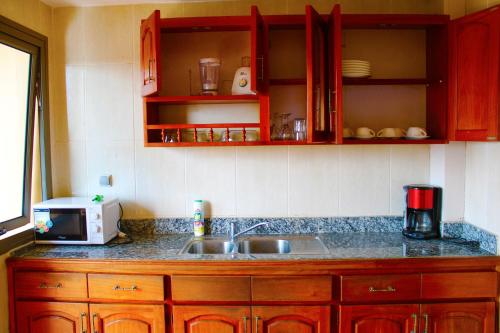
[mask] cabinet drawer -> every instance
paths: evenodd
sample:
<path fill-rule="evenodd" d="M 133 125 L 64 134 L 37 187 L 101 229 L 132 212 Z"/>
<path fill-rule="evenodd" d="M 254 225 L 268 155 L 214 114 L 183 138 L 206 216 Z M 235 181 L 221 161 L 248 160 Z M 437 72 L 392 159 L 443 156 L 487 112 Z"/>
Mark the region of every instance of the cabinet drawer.
<path fill-rule="evenodd" d="M 406 275 L 378 275 L 356 276 L 341 276 L 341 302 L 360 302 L 383 301 L 393 301 L 417 299 L 420 297 L 420 274 L 410 274 Z"/>
<path fill-rule="evenodd" d="M 260 277 L 252 277 L 252 301 L 329 301 L 332 297 L 332 280 L 331 276 L 264 276 Z"/>
<path fill-rule="evenodd" d="M 124 275 L 108 274 L 89 274 L 88 278 L 89 282 L 89 298 L 105 299 L 128 300 L 138 300 L 163 301 L 164 297 L 163 276 Z"/>
<path fill-rule="evenodd" d="M 86 275 L 82 273 L 59 273 L 37 272 L 18 272 L 15 276 L 15 293 L 17 298 L 64 298 L 69 299 L 74 298 L 83 299 L 87 298 L 87 284 Z"/>
<path fill-rule="evenodd" d="M 250 277 L 244 276 L 172 276 L 171 280 L 172 284 L 172 299 L 175 301 L 250 301 Z"/>
<path fill-rule="evenodd" d="M 422 274 L 422 296 L 424 299 L 443 298 L 492 298 L 497 297 L 497 272 L 464 272 L 462 273 L 438 273 Z"/>

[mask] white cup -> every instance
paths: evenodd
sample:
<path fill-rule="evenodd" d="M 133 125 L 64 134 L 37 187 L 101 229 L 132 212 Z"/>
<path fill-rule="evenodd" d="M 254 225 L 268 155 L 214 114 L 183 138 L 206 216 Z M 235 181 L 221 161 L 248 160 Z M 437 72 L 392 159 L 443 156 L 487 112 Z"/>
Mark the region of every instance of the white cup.
<path fill-rule="evenodd" d="M 384 138 L 399 138 L 406 135 L 406 131 L 404 129 L 398 128 L 384 128 L 377 132 L 377 137 Z"/>
<path fill-rule="evenodd" d="M 376 135 L 375 131 L 370 128 L 366 127 L 360 127 L 356 129 L 356 137 L 361 138 L 372 138 L 376 136 Z"/>
<path fill-rule="evenodd" d="M 350 128 L 344 128 L 343 131 L 343 137 L 346 138 L 350 138 L 354 136 L 354 133 L 352 129 Z"/>
<path fill-rule="evenodd" d="M 424 137 L 428 136 L 428 135 L 425 129 L 418 127 L 409 127 L 407 131 L 407 132 L 406 136 L 409 137 L 415 138 Z"/>

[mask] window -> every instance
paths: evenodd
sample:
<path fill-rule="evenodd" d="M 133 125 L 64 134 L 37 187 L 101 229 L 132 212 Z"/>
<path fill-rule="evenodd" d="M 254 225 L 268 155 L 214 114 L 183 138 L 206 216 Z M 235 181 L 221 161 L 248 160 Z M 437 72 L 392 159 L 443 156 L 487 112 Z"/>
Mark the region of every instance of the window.
<path fill-rule="evenodd" d="M 48 121 L 46 72 L 47 38 L 0 16 L 0 165 L 0 231 L 9 231 L 30 223 L 31 210 L 32 176 L 33 169 L 40 170 L 41 176 L 41 182 L 36 187 L 38 191 L 41 187 L 43 199 L 50 197 L 50 183 L 48 162 L 49 158 L 48 141 Z M 33 166 L 33 151 L 40 150 L 40 154 L 37 165 Z M 34 149 L 34 143 L 39 144 L 39 149 Z M 0 243 L 0 254 L 3 248 Z"/>

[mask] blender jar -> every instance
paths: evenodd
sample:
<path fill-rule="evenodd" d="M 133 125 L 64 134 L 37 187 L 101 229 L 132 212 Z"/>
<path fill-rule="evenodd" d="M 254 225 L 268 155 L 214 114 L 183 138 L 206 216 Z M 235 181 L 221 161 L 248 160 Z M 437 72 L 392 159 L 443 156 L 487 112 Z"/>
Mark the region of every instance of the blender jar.
<path fill-rule="evenodd" d="M 218 95 L 219 68 L 220 70 L 220 59 L 216 58 L 203 58 L 199 60 L 199 64 L 200 76 L 202 90 L 201 91 L 201 95 Z"/>

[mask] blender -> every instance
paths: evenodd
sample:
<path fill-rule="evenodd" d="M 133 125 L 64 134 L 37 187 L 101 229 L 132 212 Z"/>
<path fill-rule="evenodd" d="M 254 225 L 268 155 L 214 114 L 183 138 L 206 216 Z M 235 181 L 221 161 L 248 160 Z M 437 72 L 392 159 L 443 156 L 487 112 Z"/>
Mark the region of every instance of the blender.
<path fill-rule="evenodd" d="M 216 58 L 203 58 L 199 60 L 199 64 L 201 87 L 202 87 L 200 95 L 218 95 L 219 68 L 220 70 L 220 59 Z"/>

